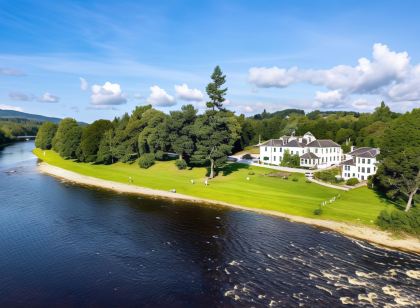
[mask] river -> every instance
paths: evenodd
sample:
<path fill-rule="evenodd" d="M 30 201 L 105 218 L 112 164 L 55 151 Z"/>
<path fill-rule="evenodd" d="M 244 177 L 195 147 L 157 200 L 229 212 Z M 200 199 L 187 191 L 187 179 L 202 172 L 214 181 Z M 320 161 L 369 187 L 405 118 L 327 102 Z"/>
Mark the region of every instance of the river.
<path fill-rule="evenodd" d="M 7 306 L 136 306 L 157 307 L 306 306 L 343 306 L 360 305 L 381 307 L 406 304 L 413 307 L 420 304 L 420 256 L 378 248 L 364 242 L 350 239 L 331 232 L 269 216 L 223 208 L 156 200 L 78 186 L 37 172 L 37 159 L 32 154 L 33 142 L 20 142 L 0 149 L 0 306 Z"/>

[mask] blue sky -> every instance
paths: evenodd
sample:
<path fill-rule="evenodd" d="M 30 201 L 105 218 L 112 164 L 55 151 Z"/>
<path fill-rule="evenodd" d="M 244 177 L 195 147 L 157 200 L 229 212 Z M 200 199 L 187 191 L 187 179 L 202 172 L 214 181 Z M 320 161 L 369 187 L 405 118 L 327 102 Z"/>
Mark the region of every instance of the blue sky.
<path fill-rule="evenodd" d="M 403 111 L 420 106 L 420 42 L 418 38 L 420 1 L 128 1 L 0 1 L 0 108 L 13 108 L 33 113 L 62 117 L 69 116 L 88 122 L 100 118 L 110 118 L 132 110 L 137 105 L 152 103 L 156 108 L 166 111 L 176 109 L 187 103 L 192 103 L 200 109 L 204 108 L 206 97 L 204 90 L 214 66 L 218 64 L 227 75 L 228 85 L 228 107 L 238 113 L 253 114 L 265 109 L 272 111 L 288 108 L 371 111 L 383 98 L 394 110 Z"/>

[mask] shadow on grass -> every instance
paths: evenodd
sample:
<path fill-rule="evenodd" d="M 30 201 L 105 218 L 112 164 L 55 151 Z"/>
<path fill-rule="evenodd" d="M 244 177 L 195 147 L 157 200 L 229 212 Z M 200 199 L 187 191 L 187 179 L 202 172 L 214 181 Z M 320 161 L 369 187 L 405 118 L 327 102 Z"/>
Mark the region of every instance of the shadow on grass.
<path fill-rule="evenodd" d="M 388 198 L 384 192 L 375 189 L 369 188 L 368 189 L 372 190 L 379 199 L 381 203 L 383 203 L 387 205 L 393 205 L 396 209 L 403 210 L 405 209 L 405 204 L 404 204 L 400 201 L 396 200 L 392 200 Z"/>
<path fill-rule="evenodd" d="M 226 176 L 231 174 L 234 172 L 244 169 L 249 169 L 250 167 L 250 166 L 246 164 L 236 163 L 229 163 L 221 169 L 220 172 L 223 175 L 221 176 Z"/>

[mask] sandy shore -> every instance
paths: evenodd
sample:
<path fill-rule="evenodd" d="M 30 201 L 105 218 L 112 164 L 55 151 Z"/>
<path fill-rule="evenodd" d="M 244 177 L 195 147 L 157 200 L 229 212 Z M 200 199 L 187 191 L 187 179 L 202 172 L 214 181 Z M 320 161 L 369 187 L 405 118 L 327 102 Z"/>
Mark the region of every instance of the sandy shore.
<path fill-rule="evenodd" d="M 84 185 L 93 186 L 116 191 L 120 193 L 127 193 L 151 196 L 157 198 L 164 198 L 174 200 L 179 200 L 225 206 L 241 210 L 252 211 L 263 214 L 276 216 L 284 218 L 294 222 L 303 223 L 335 231 L 349 237 L 368 241 L 377 245 L 394 249 L 418 253 L 420 254 L 420 241 L 414 237 L 400 238 L 395 238 L 389 233 L 376 229 L 362 226 L 358 226 L 345 223 L 318 219 L 308 218 L 286 214 L 276 211 L 250 208 L 238 205 L 180 194 L 167 191 L 158 190 L 104 180 L 92 177 L 86 176 L 57 167 L 42 162 L 38 167 L 40 172 L 64 179 L 73 182 Z"/>

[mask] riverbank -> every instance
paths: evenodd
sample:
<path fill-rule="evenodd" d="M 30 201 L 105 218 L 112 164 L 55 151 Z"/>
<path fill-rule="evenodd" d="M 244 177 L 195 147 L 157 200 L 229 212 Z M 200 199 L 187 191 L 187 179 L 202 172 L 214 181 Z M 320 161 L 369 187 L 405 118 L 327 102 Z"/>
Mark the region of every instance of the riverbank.
<path fill-rule="evenodd" d="M 395 238 L 392 234 L 370 227 L 334 221 L 292 215 L 272 210 L 248 207 L 240 205 L 182 194 L 161 190 L 143 187 L 106 180 L 84 175 L 42 162 L 37 168 L 40 172 L 73 182 L 79 184 L 107 189 L 115 191 L 119 193 L 126 193 L 152 196 L 150 197 L 210 204 L 215 205 L 224 206 L 241 210 L 252 211 L 263 214 L 285 218 L 294 222 L 303 223 L 335 231 L 350 237 L 368 241 L 372 243 L 390 248 L 411 252 L 420 253 L 420 241 L 415 238 L 410 237 L 404 238 Z"/>

